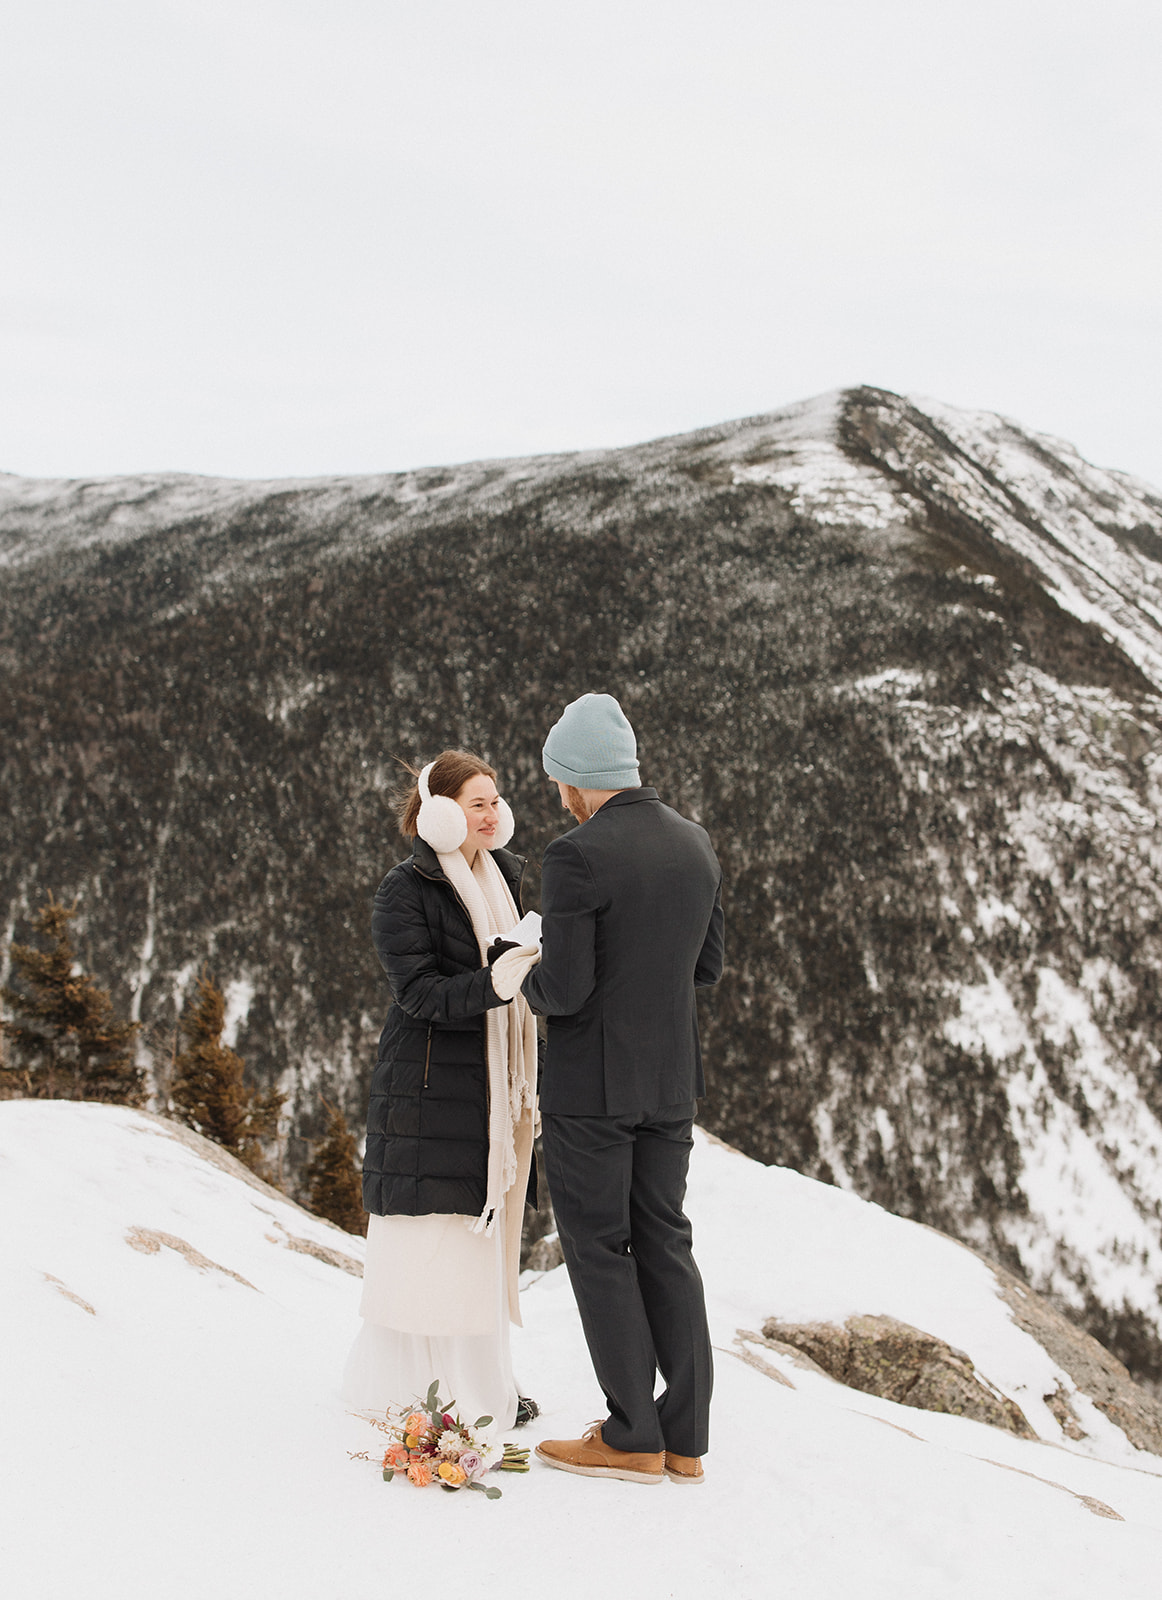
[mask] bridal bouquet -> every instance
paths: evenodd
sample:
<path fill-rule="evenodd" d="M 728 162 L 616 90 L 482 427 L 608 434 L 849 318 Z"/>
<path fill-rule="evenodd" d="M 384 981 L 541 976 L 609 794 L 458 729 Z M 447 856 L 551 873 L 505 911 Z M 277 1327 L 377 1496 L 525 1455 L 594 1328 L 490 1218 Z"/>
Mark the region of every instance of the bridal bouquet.
<path fill-rule="evenodd" d="M 382 1459 L 383 1479 L 389 1483 L 401 1475 L 418 1488 L 436 1484 L 448 1490 L 470 1489 L 482 1492 L 489 1498 L 501 1498 L 501 1491 L 480 1481 L 486 1472 L 495 1470 L 528 1471 L 528 1452 L 505 1443 L 500 1461 L 494 1461 L 495 1450 L 477 1431 L 491 1425 L 491 1416 L 480 1417 L 469 1428 L 451 1409 L 455 1402 L 443 1402 L 438 1395 L 438 1382 L 433 1382 L 421 1406 L 408 1408 L 389 1408 L 383 1417 L 366 1415 L 364 1419 L 391 1438 Z M 368 1452 L 350 1453 L 353 1459 L 372 1459 Z"/>

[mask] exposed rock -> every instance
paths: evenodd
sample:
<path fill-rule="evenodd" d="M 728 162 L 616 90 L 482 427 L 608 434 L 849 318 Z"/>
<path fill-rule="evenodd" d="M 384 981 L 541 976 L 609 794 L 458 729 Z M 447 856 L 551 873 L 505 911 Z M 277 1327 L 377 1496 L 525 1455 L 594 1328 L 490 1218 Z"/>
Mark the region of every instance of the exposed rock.
<path fill-rule="evenodd" d="M 1070 1495 L 1095 1515 L 1111 1520 L 1125 1521 L 1124 1517 L 1106 1503 L 1094 1497 L 1082 1494 L 1066 1486 L 1008 1463 L 989 1460 L 989 1464 L 1007 1471 L 1012 1471 Z"/>
<path fill-rule="evenodd" d="M 363 1264 L 356 1258 L 344 1252 L 303 1237 L 291 1234 L 279 1225 L 280 1235 L 266 1235 L 267 1239 L 297 1253 L 304 1254 L 361 1279 L 364 1274 Z"/>
<path fill-rule="evenodd" d="M 858 1316 L 849 1318 L 842 1328 L 827 1323 L 785 1324 L 774 1318 L 763 1324 L 764 1337 L 804 1352 L 827 1374 L 849 1387 L 919 1409 L 958 1415 L 997 1426 L 1026 1439 L 1036 1437 L 1018 1406 L 979 1376 L 970 1357 L 941 1340 L 892 1317 Z"/>
<path fill-rule="evenodd" d="M 256 1287 L 239 1274 L 207 1257 L 181 1237 L 163 1231 L 150 1229 L 135 1225 L 130 1228 L 126 1235 L 126 1242 L 134 1249 L 144 1254 L 158 1254 L 163 1246 L 175 1252 L 198 1270 L 218 1272 L 251 1289 Z"/>
<path fill-rule="evenodd" d="M 780 1340 L 748 1330 L 738 1329 L 733 1342 L 737 1354 L 745 1362 L 774 1380 L 792 1389 L 796 1385 L 775 1365 L 759 1354 L 759 1348 L 768 1349 L 782 1356 L 801 1370 L 814 1372 L 825 1377 L 831 1376 L 827 1372 L 801 1350 Z"/>
<path fill-rule="evenodd" d="M 1126 1367 L 1088 1333 L 1073 1325 L 1067 1318 L 1002 1267 L 991 1264 L 1000 1290 L 1018 1326 L 1035 1338 L 1083 1394 L 1121 1430 L 1135 1447 L 1162 1457 L 1162 1401 L 1134 1382 Z M 1061 1423 L 1070 1438 L 1078 1436 Z M 1054 1408 L 1049 1396 L 1045 1402 Z"/>
<path fill-rule="evenodd" d="M 523 1253 L 521 1269 L 544 1273 L 550 1271 L 561 1265 L 564 1259 L 562 1247 L 557 1233 L 553 1232 L 536 1239 Z"/>
<path fill-rule="evenodd" d="M 1066 1438 L 1076 1441 L 1086 1437 L 1085 1432 L 1064 1388 L 1060 1383 L 1054 1392 L 1043 1397 L 1044 1403 L 1057 1422 Z"/>
<path fill-rule="evenodd" d="M 170 1139 L 185 1146 L 205 1161 L 282 1205 L 290 1205 L 304 1214 L 314 1216 L 281 1190 L 255 1174 L 222 1145 L 173 1118 L 142 1109 L 137 1115 L 150 1119 Z M 344 1237 L 342 1230 L 335 1228 L 336 1237 Z M 324 1219 L 316 1218 L 325 1225 L 335 1227 Z"/>
<path fill-rule="evenodd" d="M 96 1310 L 91 1304 L 73 1291 L 53 1274 L 45 1272 L 43 1275 L 46 1281 L 55 1287 L 58 1293 L 90 1315 L 96 1315 Z"/>

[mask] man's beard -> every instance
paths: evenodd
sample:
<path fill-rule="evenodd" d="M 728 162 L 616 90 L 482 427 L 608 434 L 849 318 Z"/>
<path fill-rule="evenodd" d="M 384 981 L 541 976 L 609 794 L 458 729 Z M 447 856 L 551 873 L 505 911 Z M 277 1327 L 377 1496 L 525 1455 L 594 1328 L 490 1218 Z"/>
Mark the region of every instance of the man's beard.
<path fill-rule="evenodd" d="M 581 791 L 570 785 L 566 785 L 566 802 L 567 808 L 579 824 L 588 820 L 593 813 Z"/>

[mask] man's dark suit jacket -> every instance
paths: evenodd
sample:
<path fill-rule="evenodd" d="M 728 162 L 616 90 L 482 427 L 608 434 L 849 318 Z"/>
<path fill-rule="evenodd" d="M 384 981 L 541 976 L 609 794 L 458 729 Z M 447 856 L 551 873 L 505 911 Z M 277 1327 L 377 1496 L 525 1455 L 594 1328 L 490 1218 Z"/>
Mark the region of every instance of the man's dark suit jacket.
<path fill-rule="evenodd" d="M 667 1107 L 691 1103 L 704 1092 L 694 990 L 719 981 L 723 960 L 722 872 L 705 830 L 662 803 L 652 787 L 616 792 L 588 821 L 546 847 L 542 876 L 543 958 L 522 989 L 533 1008 L 548 1017 L 548 1045 L 540 1102 L 543 1113 L 582 1116 L 649 1116 Z"/>

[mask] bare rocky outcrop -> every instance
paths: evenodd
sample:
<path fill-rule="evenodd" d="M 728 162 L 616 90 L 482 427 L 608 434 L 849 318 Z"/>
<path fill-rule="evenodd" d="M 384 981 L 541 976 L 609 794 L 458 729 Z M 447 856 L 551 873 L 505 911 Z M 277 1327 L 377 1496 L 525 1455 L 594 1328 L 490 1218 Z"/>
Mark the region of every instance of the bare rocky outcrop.
<path fill-rule="evenodd" d="M 1037 1437 L 1018 1406 L 978 1374 L 970 1357 L 941 1340 L 895 1318 L 871 1315 L 850 1317 L 842 1327 L 827 1323 L 787 1324 L 771 1318 L 763 1325 L 763 1336 L 803 1352 L 824 1372 L 849 1387 L 919 1409 L 956 1415 L 997 1426 L 1026 1439 Z"/>
<path fill-rule="evenodd" d="M 180 1237 L 167 1232 L 134 1225 L 127 1232 L 126 1241 L 132 1248 L 143 1254 L 158 1254 L 163 1247 L 170 1249 L 198 1270 L 218 1272 L 251 1289 L 256 1287 L 235 1271 L 207 1257 L 188 1242 Z"/>
<path fill-rule="evenodd" d="M 270 1242 L 277 1243 L 296 1253 L 307 1255 L 358 1278 L 362 1278 L 364 1272 L 363 1263 L 351 1255 L 313 1240 L 292 1234 L 278 1223 L 279 1234 L 265 1236 Z"/>
<path fill-rule="evenodd" d="M 822 1321 L 794 1325 L 772 1317 L 764 1323 L 761 1335 L 739 1333 L 743 1356 L 784 1382 L 781 1374 L 746 1349 L 747 1344 L 761 1344 L 793 1360 L 801 1368 L 820 1372 L 854 1389 L 916 1408 L 970 1417 L 1027 1438 L 1037 1437 L 1018 1405 L 978 1372 L 969 1356 L 938 1338 L 890 1316 L 852 1316 L 841 1326 Z M 1085 1431 L 1074 1402 L 1078 1394 L 1086 1397 L 1121 1431 L 1135 1448 L 1162 1457 L 1162 1401 L 1134 1381 L 1126 1367 L 1102 1345 L 1004 1267 L 985 1261 L 1016 1324 L 1041 1346 L 1074 1386 L 1072 1392 L 1063 1382 L 1042 1398 L 1067 1439 L 1084 1439 Z"/>
<path fill-rule="evenodd" d="M 81 1309 L 91 1315 L 96 1315 L 96 1311 L 93 1305 L 78 1295 L 53 1274 L 46 1272 L 43 1275 L 46 1282 L 55 1287 L 58 1293 Z"/>
<path fill-rule="evenodd" d="M 1035 1294 L 1013 1274 L 993 1264 L 1001 1297 L 1007 1302 L 1016 1324 L 1037 1341 L 1084 1395 L 1120 1429 L 1135 1447 L 1162 1457 L 1162 1401 L 1133 1381 L 1128 1369 L 1088 1333 L 1071 1322 L 1043 1298 Z M 1081 1425 L 1059 1389 L 1056 1396 L 1044 1398 L 1052 1411 L 1064 1401 L 1075 1428 Z M 1073 1438 L 1068 1421 L 1057 1415 L 1064 1432 Z"/>

